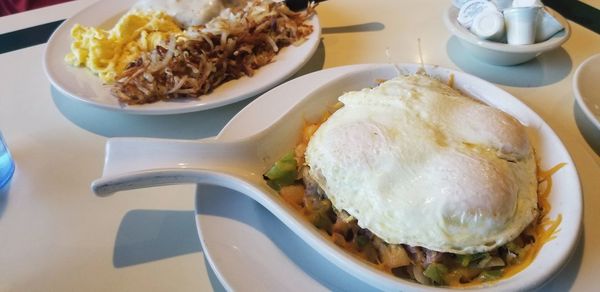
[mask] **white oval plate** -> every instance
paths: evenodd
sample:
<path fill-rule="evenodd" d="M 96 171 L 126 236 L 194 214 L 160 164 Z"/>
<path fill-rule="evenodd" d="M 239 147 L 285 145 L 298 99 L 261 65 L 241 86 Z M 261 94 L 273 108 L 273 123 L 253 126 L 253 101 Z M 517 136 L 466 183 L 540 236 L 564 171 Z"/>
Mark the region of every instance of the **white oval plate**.
<path fill-rule="evenodd" d="M 253 201 L 232 191 L 215 187 L 199 186 L 197 194 L 197 226 L 205 254 L 220 280 L 228 290 L 261 291 L 369 290 L 374 289 L 328 262 L 289 230 L 265 209 Z M 509 279 L 500 282 L 493 288 L 502 290 L 529 289 L 539 286 L 556 274 L 570 256 L 578 239 L 582 216 L 582 198 L 579 180 L 573 161 L 561 141 L 548 125 L 534 112 L 516 98 L 492 84 L 465 73 L 434 67 L 428 73 L 445 78 L 452 72 L 455 76 L 457 87 L 465 93 L 478 98 L 516 117 L 528 127 L 528 133 L 539 157 L 541 167 L 547 169 L 561 162 L 568 164 L 553 176 L 554 186 L 549 198 L 553 208 L 549 216 L 553 218 L 562 213 L 563 219 L 556 238 L 545 245 L 532 264 L 524 271 Z M 389 65 L 356 65 L 316 72 L 288 82 L 266 93 L 243 109 L 222 131 L 217 138 L 224 141 L 246 137 L 268 126 L 310 92 L 343 74 L 367 70 L 372 72 L 373 78 L 389 76 L 393 67 Z M 407 285 L 406 289 L 422 289 L 427 287 L 415 285 Z M 410 73 L 416 66 L 399 65 Z"/>
<path fill-rule="evenodd" d="M 70 51 L 71 38 L 70 31 L 73 26 L 78 23 L 85 26 L 93 26 L 108 29 L 114 25 L 120 16 L 126 13 L 137 0 L 106 0 L 97 2 L 81 11 L 61 24 L 49 39 L 44 56 L 44 65 L 46 73 L 52 85 L 67 96 L 91 105 L 107 109 L 135 114 L 159 115 L 191 112 L 205 110 L 226 105 L 260 94 L 288 78 L 302 67 L 311 57 L 316 50 L 320 41 L 321 28 L 317 16 L 311 19 L 314 30 L 305 42 L 297 46 L 290 46 L 281 50 L 272 63 L 265 66 L 256 71 L 254 76 L 230 81 L 218 87 L 211 93 L 197 98 L 130 106 L 122 104 L 111 94 L 109 85 L 104 85 L 98 77 L 85 68 L 79 68 L 68 65 L 64 60 L 65 55 Z"/>
<path fill-rule="evenodd" d="M 596 54 L 585 60 L 576 70 L 573 79 L 573 88 L 575 97 L 580 106 L 585 114 L 600 131 L 600 83 L 598 82 L 600 74 L 600 54 Z"/>

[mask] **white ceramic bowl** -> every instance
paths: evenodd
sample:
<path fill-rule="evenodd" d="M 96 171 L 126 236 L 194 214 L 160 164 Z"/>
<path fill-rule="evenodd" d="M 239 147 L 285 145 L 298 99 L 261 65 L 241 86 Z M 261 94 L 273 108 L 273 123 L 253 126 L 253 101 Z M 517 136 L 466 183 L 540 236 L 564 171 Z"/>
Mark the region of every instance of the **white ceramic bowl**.
<path fill-rule="evenodd" d="M 573 82 L 572 86 L 576 100 L 585 114 L 600 131 L 600 84 L 599 80 L 600 72 L 600 54 L 596 54 L 587 59 L 577 68 L 573 78 Z"/>
<path fill-rule="evenodd" d="M 546 8 L 552 16 L 557 19 L 565 29 L 544 42 L 528 45 L 512 45 L 480 39 L 460 24 L 457 20 L 459 10 L 455 6 L 450 6 L 444 14 L 444 22 L 448 30 L 455 36 L 456 36 L 462 45 L 468 52 L 484 62 L 496 65 L 517 65 L 528 61 L 547 51 L 553 50 L 563 44 L 570 37 L 571 31 L 569 24 L 560 14 L 548 8 Z"/>

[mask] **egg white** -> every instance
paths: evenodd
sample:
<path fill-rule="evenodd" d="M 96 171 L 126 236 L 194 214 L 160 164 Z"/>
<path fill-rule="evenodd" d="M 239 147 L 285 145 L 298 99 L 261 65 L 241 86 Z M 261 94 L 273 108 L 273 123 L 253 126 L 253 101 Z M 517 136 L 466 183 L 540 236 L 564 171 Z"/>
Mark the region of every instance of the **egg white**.
<path fill-rule="evenodd" d="M 304 156 L 310 169 L 309 174 L 325 192 L 335 208 L 346 211 L 357 219 L 360 227 L 368 229 L 388 243 L 420 246 L 436 251 L 466 254 L 488 251 L 504 244 L 518 236 L 537 216 L 537 183 L 534 153 L 523 126 L 510 115 L 465 96 L 440 81 L 424 75 L 409 75 L 389 80 L 374 88 L 344 94 L 338 99 L 345 105 L 324 122 L 311 138 Z"/>

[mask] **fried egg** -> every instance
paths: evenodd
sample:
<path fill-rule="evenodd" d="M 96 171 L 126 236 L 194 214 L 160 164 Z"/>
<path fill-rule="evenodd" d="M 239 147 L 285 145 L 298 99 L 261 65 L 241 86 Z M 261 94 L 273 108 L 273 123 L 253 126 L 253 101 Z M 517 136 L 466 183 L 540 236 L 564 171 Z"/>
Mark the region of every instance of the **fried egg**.
<path fill-rule="evenodd" d="M 436 79 L 419 74 L 391 79 L 374 88 L 345 93 L 339 99 L 344 105 L 323 123 L 311 137 L 305 153 L 306 164 L 310 167 L 309 174 L 321 187 L 337 210 L 344 210 L 357 219 L 359 226 L 369 230 L 388 243 L 424 247 L 435 251 L 468 254 L 489 251 L 507 243 L 519 235 L 537 216 L 537 185 L 535 156 L 524 127 L 512 116 L 464 95 Z"/>

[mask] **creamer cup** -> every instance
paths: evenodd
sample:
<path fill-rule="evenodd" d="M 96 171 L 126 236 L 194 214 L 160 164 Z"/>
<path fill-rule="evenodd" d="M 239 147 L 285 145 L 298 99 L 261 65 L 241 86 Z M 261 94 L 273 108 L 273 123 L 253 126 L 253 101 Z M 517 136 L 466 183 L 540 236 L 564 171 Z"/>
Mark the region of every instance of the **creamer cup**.
<path fill-rule="evenodd" d="M 480 13 L 474 19 L 470 30 L 481 39 L 496 41 L 502 38 L 504 34 L 505 28 L 504 19 L 502 13 L 495 11 L 488 10 Z"/>
<path fill-rule="evenodd" d="M 470 28 L 473 22 L 475 17 L 482 12 L 488 10 L 497 11 L 496 6 L 492 2 L 485 0 L 471 0 L 464 3 L 461 7 L 458 14 L 457 21 L 464 27 L 468 29 Z"/>
<path fill-rule="evenodd" d="M 503 11 L 507 35 L 507 43 L 513 45 L 526 45 L 535 43 L 536 29 L 541 9 L 541 7 L 517 7 L 515 8 L 510 8 Z"/>
<path fill-rule="evenodd" d="M 538 19 L 535 40 L 537 42 L 542 42 L 550 38 L 557 33 L 563 30 L 565 28 L 553 16 L 544 9 L 542 9 L 542 12 Z"/>

